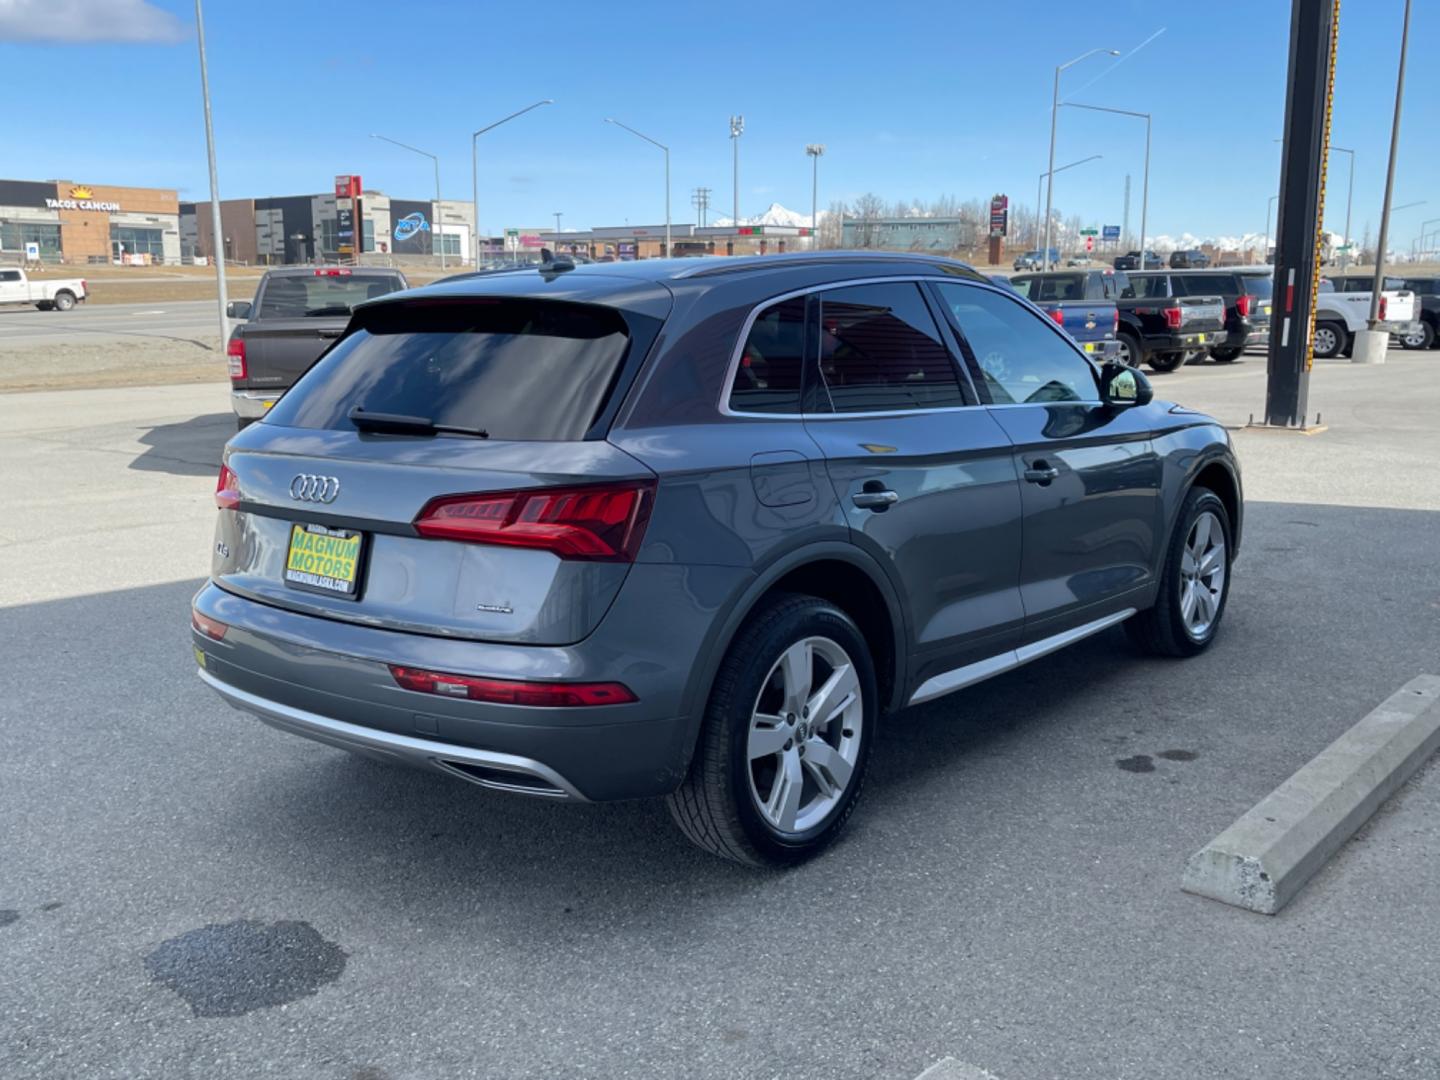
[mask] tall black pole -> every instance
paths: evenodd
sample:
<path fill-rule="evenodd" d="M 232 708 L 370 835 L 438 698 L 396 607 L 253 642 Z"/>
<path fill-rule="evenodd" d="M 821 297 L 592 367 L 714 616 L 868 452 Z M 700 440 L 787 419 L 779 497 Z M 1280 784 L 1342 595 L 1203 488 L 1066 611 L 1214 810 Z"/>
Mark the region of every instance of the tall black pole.
<path fill-rule="evenodd" d="M 1302 426 L 1307 409 L 1315 294 L 1318 290 L 1320 225 L 1322 217 L 1339 0 L 1292 0 L 1284 138 L 1278 214 L 1274 288 L 1275 309 L 1269 346 L 1265 418 L 1269 425 Z"/>

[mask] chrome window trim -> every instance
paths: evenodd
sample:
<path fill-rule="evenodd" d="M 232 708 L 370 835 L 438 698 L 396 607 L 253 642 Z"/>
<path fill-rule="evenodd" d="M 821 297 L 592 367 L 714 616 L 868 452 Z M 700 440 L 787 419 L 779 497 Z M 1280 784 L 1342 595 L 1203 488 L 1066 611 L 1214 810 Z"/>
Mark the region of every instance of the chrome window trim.
<path fill-rule="evenodd" d="M 957 411 L 984 408 L 985 402 L 953 406 L 868 412 L 825 413 L 791 413 L 753 412 L 730 409 L 731 389 L 745 345 L 755 322 L 762 313 L 777 304 L 788 300 L 821 292 L 863 285 L 902 282 L 960 282 L 966 285 L 1003 293 L 989 282 L 967 280 L 945 275 L 889 275 L 880 277 L 859 278 L 812 285 L 768 298 L 754 307 L 744 320 L 722 382 L 718 407 L 721 416 L 748 419 L 818 420 L 836 418 L 874 418 Z M 963 377 L 968 380 L 969 372 L 963 370 Z M 946 328 L 938 327 L 943 335 Z"/>

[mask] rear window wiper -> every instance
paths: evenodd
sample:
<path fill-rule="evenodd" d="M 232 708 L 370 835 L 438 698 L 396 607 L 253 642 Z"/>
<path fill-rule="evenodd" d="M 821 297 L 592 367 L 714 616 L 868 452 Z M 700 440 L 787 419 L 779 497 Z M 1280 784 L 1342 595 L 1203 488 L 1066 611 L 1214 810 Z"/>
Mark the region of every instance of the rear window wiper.
<path fill-rule="evenodd" d="M 427 417 L 368 411 L 357 405 L 348 412 L 347 417 L 359 430 L 386 433 L 431 435 L 438 434 L 456 434 L 485 439 L 489 439 L 489 432 L 481 428 L 439 423 Z"/>

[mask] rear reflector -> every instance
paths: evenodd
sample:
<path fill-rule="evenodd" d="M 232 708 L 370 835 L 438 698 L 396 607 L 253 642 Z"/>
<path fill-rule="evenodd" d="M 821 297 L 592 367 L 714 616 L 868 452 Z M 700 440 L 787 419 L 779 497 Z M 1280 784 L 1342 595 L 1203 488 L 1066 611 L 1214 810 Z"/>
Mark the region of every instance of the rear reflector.
<path fill-rule="evenodd" d="M 422 537 L 546 550 L 563 559 L 621 562 L 633 562 L 649 518 L 654 495 L 654 481 L 634 481 L 617 484 L 438 497 L 426 505 L 413 524 Z"/>
<path fill-rule="evenodd" d="M 628 688 L 618 682 L 584 683 L 547 683 L 483 678 L 437 672 L 392 665 L 388 668 L 398 685 L 408 690 L 489 703 L 542 707 L 583 707 L 631 703 L 638 700 Z"/>
<path fill-rule="evenodd" d="M 1170 329 L 1179 329 L 1182 323 L 1182 313 L 1181 309 L 1178 305 L 1163 309 L 1167 327 Z"/>
<path fill-rule="evenodd" d="M 240 494 L 238 478 L 227 466 L 222 465 L 217 482 L 215 494 L 215 504 L 222 509 L 235 509 L 240 503 Z"/>
<path fill-rule="evenodd" d="M 243 338 L 233 336 L 227 344 L 227 356 L 229 371 L 229 377 L 233 380 L 244 380 L 247 376 L 246 348 Z"/>
<path fill-rule="evenodd" d="M 197 631 L 214 640 L 223 640 L 228 629 L 228 625 L 203 615 L 192 607 L 192 627 Z"/>

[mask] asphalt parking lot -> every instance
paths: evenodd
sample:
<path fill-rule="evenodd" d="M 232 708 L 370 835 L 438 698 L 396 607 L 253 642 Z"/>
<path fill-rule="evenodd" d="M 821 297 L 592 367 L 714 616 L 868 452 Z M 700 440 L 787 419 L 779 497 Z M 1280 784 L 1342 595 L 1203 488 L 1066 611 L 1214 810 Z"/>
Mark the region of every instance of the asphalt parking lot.
<path fill-rule="evenodd" d="M 1236 432 L 1249 509 L 1226 625 L 1214 649 L 1188 663 L 1136 659 L 1115 630 L 1011 674 L 892 718 L 875 750 L 865 800 L 843 842 L 821 860 L 785 875 L 750 872 L 690 849 L 657 803 L 559 807 L 378 765 L 275 732 L 226 708 L 193 674 L 186 607 L 208 564 L 218 451 L 233 428 L 223 383 L 0 395 L 0 635 L 7 657 L 0 688 L 0 1076 L 26 1077 L 287 1077 L 392 1080 L 450 1077 L 910 1078 L 947 1057 L 995 1080 L 1406 1077 L 1440 1076 L 1440 765 L 1423 770 L 1278 917 L 1260 917 L 1180 892 L 1183 860 L 1410 677 L 1436 668 L 1440 649 L 1440 475 L 1435 470 L 1440 354 L 1393 353 L 1384 367 L 1320 364 L 1310 394 L 1325 433 Z M 1264 407 L 1263 357 L 1156 377 L 1157 393 L 1239 424 Z"/>

